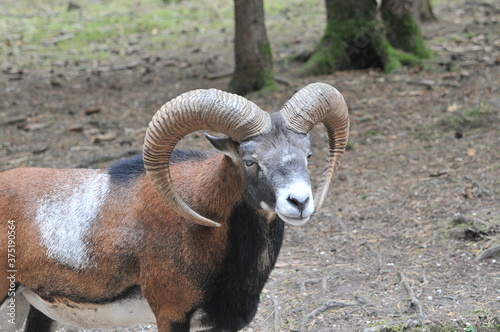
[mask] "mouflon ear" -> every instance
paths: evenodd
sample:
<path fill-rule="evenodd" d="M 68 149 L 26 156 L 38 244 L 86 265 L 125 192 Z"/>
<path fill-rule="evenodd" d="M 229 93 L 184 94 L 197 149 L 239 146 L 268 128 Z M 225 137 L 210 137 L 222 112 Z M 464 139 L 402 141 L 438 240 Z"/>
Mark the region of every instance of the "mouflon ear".
<path fill-rule="evenodd" d="M 239 144 L 230 138 L 226 136 L 219 137 L 215 136 L 205 133 L 204 135 L 211 144 L 215 148 L 229 157 L 235 162 L 241 162 L 241 157 L 239 151 Z"/>

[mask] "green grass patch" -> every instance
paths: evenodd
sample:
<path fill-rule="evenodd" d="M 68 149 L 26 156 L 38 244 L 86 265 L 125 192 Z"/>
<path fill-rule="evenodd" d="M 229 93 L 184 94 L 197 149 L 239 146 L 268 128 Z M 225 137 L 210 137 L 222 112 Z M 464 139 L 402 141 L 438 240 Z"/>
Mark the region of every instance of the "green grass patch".
<path fill-rule="evenodd" d="M 234 2 L 224 0 L 199 1 L 157 0 L 80 0 L 72 1 L 80 7 L 69 11 L 67 0 L 1 0 L 0 6 L 0 55 L 3 61 L 21 69 L 50 69 L 51 63 L 68 61 L 73 62 L 107 64 L 127 55 L 133 47 L 153 55 L 168 55 L 170 50 L 187 50 L 205 45 L 210 48 L 232 47 L 227 34 L 234 29 Z M 306 26 L 312 31 L 324 29 L 322 22 L 325 18 L 324 2 L 320 0 L 312 0 L 306 3 L 301 0 L 270 0 L 264 2 L 266 15 L 266 23 L 272 51 L 286 43 L 290 44 L 290 40 L 283 36 L 283 31 L 291 27 L 282 16 L 300 17 L 301 24 Z"/>
<path fill-rule="evenodd" d="M 368 137 L 372 136 L 376 136 L 378 132 L 377 131 L 376 129 L 369 129 L 365 132 L 365 136 Z"/>
<path fill-rule="evenodd" d="M 453 130 L 457 132 L 463 132 L 469 130 L 480 128 L 486 128 L 494 126 L 499 123 L 499 113 L 490 109 L 488 106 L 478 105 L 471 108 L 467 108 L 454 112 L 453 114 L 447 115 L 438 121 L 438 126 L 448 130 Z"/>
<path fill-rule="evenodd" d="M 348 151 L 354 150 L 355 146 L 355 144 L 351 142 L 348 142 L 346 145 L 345 149 Z"/>
<path fill-rule="evenodd" d="M 201 34 L 208 30 L 228 29 L 234 27 L 233 3 L 221 0 L 197 2 L 166 3 L 161 0 L 146 0 L 140 1 L 130 0 L 76 1 L 80 8 L 68 11 L 68 2 L 60 0 L 47 1 L 39 0 L 4 0 L 0 8 L 0 55 L 12 57 L 6 61 L 17 62 L 16 55 L 29 54 L 38 59 L 42 54 L 50 54 L 54 57 L 69 59 L 79 58 L 89 60 L 105 60 L 106 55 L 111 59 L 111 53 L 106 51 L 112 48 L 123 49 L 127 47 L 130 38 L 140 41 L 149 51 L 151 47 L 159 52 L 165 43 L 182 47 L 187 34 Z M 158 42 L 163 37 L 163 42 Z"/>
<path fill-rule="evenodd" d="M 297 11 L 307 16 L 316 12 L 318 7 L 324 12 L 324 1 L 320 0 L 310 0 L 306 1 L 300 0 L 268 0 L 264 2 L 264 9 L 267 16 L 273 16 L 282 14 L 285 11 Z"/>

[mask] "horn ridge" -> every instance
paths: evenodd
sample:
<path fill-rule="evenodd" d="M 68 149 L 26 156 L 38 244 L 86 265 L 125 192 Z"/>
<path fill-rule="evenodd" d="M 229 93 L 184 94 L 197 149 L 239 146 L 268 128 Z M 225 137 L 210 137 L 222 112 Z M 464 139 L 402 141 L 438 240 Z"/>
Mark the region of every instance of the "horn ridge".
<path fill-rule="evenodd" d="M 316 206 L 315 213 L 320 209 L 328 192 L 329 187 L 332 182 L 337 171 L 344 152 L 348 138 L 349 124 L 348 109 L 344 99 L 340 92 L 332 86 L 324 83 L 312 83 L 297 92 L 283 107 L 280 111 L 289 129 L 299 133 L 308 133 L 318 122 L 322 122 L 327 130 L 329 145 L 327 159 L 315 197 Z"/>
<path fill-rule="evenodd" d="M 269 115 L 252 102 L 240 96 L 214 89 L 204 90 L 199 89 L 184 93 L 163 105 L 154 116 L 148 127 L 144 141 L 143 150 L 143 157 L 145 169 L 152 185 L 163 200 L 179 215 L 203 226 L 219 227 L 219 224 L 202 216 L 190 208 L 182 199 L 174 188 L 169 169 L 169 162 L 171 154 L 176 144 L 186 135 L 196 130 L 209 130 L 223 133 L 238 142 L 269 131 L 271 127 L 271 122 Z"/>

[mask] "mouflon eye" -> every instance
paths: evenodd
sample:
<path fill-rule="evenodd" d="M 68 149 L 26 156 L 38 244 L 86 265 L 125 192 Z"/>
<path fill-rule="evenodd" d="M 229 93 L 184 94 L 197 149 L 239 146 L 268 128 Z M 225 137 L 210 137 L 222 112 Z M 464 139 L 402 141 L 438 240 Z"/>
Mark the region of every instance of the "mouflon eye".
<path fill-rule="evenodd" d="M 257 162 L 250 160 L 244 160 L 245 165 L 248 167 L 250 167 L 257 164 Z"/>

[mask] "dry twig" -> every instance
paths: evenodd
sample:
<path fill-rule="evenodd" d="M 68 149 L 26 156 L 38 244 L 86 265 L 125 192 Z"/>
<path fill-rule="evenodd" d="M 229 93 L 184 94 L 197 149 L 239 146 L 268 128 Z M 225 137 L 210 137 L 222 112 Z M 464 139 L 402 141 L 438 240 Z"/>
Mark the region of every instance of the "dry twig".
<path fill-rule="evenodd" d="M 305 324 L 312 319 L 322 313 L 330 309 L 338 309 L 346 307 L 356 306 L 362 304 L 358 302 L 354 303 L 351 303 L 343 302 L 332 300 L 328 300 L 319 307 L 303 317 L 301 321 L 301 331 L 305 331 Z"/>
<path fill-rule="evenodd" d="M 436 247 L 439 242 L 441 234 L 441 232 L 437 230 L 438 231 L 434 231 L 432 237 L 431 241 L 431 245 L 432 247 Z"/>
<path fill-rule="evenodd" d="M 230 76 L 234 73 L 233 72 L 232 70 L 228 70 L 226 71 L 219 72 L 213 73 L 208 73 L 204 76 L 208 79 L 211 80 L 215 80 L 225 78 Z"/>
<path fill-rule="evenodd" d="M 98 73 L 111 72 L 127 70 L 135 68 L 140 66 L 144 64 L 143 63 L 139 61 L 132 61 L 132 62 L 125 64 L 119 64 L 108 66 L 104 66 L 95 68 L 91 71 L 94 73 Z"/>
<path fill-rule="evenodd" d="M 300 291 L 302 292 L 306 292 L 306 287 L 309 283 L 311 285 L 321 283 L 321 285 L 322 289 L 326 291 L 328 288 L 328 280 L 330 277 L 328 276 L 326 276 L 320 279 L 309 279 L 297 281 L 297 285 L 301 286 L 300 287 Z"/>
<path fill-rule="evenodd" d="M 378 265 L 377 270 L 379 273 L 382 268 L 383 264 L 382 256 L 369 242 L 365 242 L 364 244 L 369 250 L 372 253 L 376 256 Z"/>
<path fill-rule="evenodd" d="M 24 115 L 15 115 L 4 118 L 1 118 L 0 121 L 0 125 L 10 125 L 15 123 L 20 122 L 26 121 L 27 117 Z"/>
<path fill-rule="evenodd" d="M 271 296 L 271 300 L 273 304 L 274 308 L 274 331 L 279 331 L 280 319 L 280 309 L 277 297 L 274 292 L 273 290 L 270 295 Z"/>
<path fill-rule="evenodd" d="M 315 284 L 319 282 L 319 280 L 313 279 L 306 279 L 308 280 L 297 281 L 297 283 L 300 287 L 300 291 L 304 293 L 305 291 L 306 293 L 306 284 Z"/>
<path fill-rule="evenodd" d="M 500 244 L 498 245 L 496 245 L 485 250 L 479 255 L 475 258 L 475 261 L 480 261 L 484 259 L 492 258 L 496 256 L 500 255 Z"/>
<path fill-rule="evenodd" d="M 291 84 L 290 80 L 285 77 L 281 76 L 273 76 L 273 80 L 280 84 L 284 85 L 285 86 L 290 86 Z"/>
<path fill-rule="evenodd" d="M 405 288 L 410 298 L 411 305 L 416 308 L 420 317 L 423 318 L 423 310 L 411 287 L 406 279 L 405 275 L 401 272 L 399 272 L 400 280 L 401 278 L 401 283 Z"/>
<path fill-rule="evenodd" d="M 336 216 L 332 216 L 332 219 L 339 225 L 339 229 L 343 232 L 346 232 L 348 230 L 347 227 L 343 221 L 342 221 L 340 217 Z"/>

